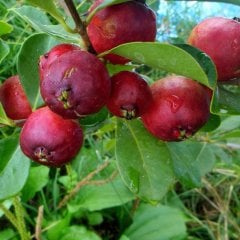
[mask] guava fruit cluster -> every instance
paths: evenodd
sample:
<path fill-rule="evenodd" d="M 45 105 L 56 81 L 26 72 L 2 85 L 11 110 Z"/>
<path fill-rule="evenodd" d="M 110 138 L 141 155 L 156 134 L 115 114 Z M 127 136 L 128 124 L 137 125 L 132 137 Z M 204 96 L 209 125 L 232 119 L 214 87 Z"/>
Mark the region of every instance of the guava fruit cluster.
<path fill-rule="evenodd" d="M 110 76 L 105 63 L 110 62 L 114 64 L 126 64 L 129 60 L 117 55 L 108 54 L 102 59 L 97 57 L 97 53 L 103 52 L 124 43 L 138 41 L 155 41 L 156 35 L 156 17 L 153 11 L 142 2 L 134 1 L 129 1 L 104 8 L 96 13 L 87 27 L 89 38 L 96 54 L 85 50 L 76 45 L 65 43 L 57 45 L 40 57 L 39 63 L 40 92 L 45 104 L 33 112 L 22 87 L 18 76 L 11 77 L 4 82 L 0 88 L 0 100 L 9 118 L 16 120 L 21 119 L 26 119 L 20 134 L 20 145 L 23 152 L 31 159 L 41 164 L 53 167 L 60 167 L 73 159 L 81 149 L 84 141 L 84 134 L 78 119 L 99 112 L 104 106 L 114 116 L 128 120 L 139 118 L 145 128 L 155 137 L 163 141 L 181 141 L 192 136 L 208 121 L 210 114 L 210 104 L 212 96 L 212 90 L 192 79 L 182 76 L 170 75 L 156 81 L 151 85 L 138 73 L 134 71 L 121 71 Z M 212 57 L 218 72 L 218 80 L 227 80 L 239 75 L 239 61 L 230 58 L 230 54 L 238 54 L 240 50 L 240 38 L 239 23 L 235 21 L 221 18 L 212 18 L 201 23 L 194 28 L 189 38 L 189 43 L 200 48 Z M 219 48 L 220 41 L 212 38 L 217 35 L 224 39 L 226 45 L 231 45 L 225 47 L 227 60 L 223 59 L 224 46 Z M 227 37 L 219 30 L 230 27 L 232 31 Z M 103 0 L 97 0 L 90 9 L 91 13 Z M 209 48 L 205 48 L 209 41 Z"/>

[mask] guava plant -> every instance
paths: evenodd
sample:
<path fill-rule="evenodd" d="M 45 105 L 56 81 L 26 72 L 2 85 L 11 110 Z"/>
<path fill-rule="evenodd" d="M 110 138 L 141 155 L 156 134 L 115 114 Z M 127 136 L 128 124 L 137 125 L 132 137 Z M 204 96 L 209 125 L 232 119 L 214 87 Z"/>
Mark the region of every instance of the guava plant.
<path fill-rule="evenodd" d="M 0 211 L 10 223 L 2 233 L 5 239 L 44 239 L 54 240 L 101 239 L 138 240 L 186 239 L 190 236 L 187 231 L 188 214 L 181 209 L 173 199 L 173 193 L 179 184 L 193 189 L 201 186 L 203 178 L 213 169 L 214 165 L 222 156 L 229 157 L 228 140 L 239 138 L 239 91 L 238 87 L 240 67 L 240 24 L 238 19 L 215 17 L 203 21 L 190 31 L 188 38 L 180 44 L 161 42 L 157 36 L 157 11 L 151 1 L 135 0 L 57 1 L 27 0 L 19 3 L 14 1 L 5 2 L 0 0 L 0 12 L 5 16 L 0 23 L 0 63 L 4 65 L 12 51 L 17 56 L 11 70 L 1 72 L 0 105 Z M 9 46 L 8 40 L 14 33 L 14 25 L 7 21 L 7 15 L 16 20 L 25 27 L 25 32 L 16 36 L 23 39 L 17 50 Z M 154 77 L 146 69 L 158 70 L 160 74 Z"/>

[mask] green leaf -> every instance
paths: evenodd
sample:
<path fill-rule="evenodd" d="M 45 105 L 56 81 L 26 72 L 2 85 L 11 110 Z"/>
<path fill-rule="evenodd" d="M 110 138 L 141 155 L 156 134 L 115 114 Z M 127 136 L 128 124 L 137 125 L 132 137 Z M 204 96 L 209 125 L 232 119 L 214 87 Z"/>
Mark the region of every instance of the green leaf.
<path fill-rule="evenodd" d="M 0 64 L 4 59 L 4 58 L 8 55 L 10 51 L 9 47 L 4 41 L 0 39 Z"/>
<path fill-rule="evenodd" d="M 12 196 L 13 196 L 19 192 L 20 192 L 24 185 L 27 179 L 29 171 L 30 165 L 30 161 L 22 152 L 19 145 L 12 152 L 7 164 L 6 164 L 4 169 L 1 171 L 0 176 L 0 200 L 3 200 Z"/>
<path fill-rule="evenodd" d="M 15 126 L 15 124 L 12 120 L 8 118 L 2 104 L 1 103 L 0 101 L 0 125 Z"/>
<path fill-rule="evenodd" d="M 26 0 L 26 2 L 30 3 L 32 5 L 40 8 L 51 15 L 53 17 L 60 23 L 61 23 L 64 28 L 68 31 L 70 32 L 74 31 L 67 25 L 66 25 L 64 17 L 61 15 L 56 6 L 54 2 L 54 0 L 43 1 L 41 0 Z"/>
<path fill-rule="evenodd" d="M 218 86 L 214 92 L 213 101 L 212 99 L 211 108 L 211 112 L 218 115 L 235 115 L 240 114 L 240 107 L 239 103 L 240 99 L 240 95 L 239 93 L 235 93 L 224 88 L 225 87 L 219 86 Z"/>
<path fill-rule="evenodd" d="M 49 168 L 44 166 L 37 166 L 39 167 L 34 167 L 30 168 L 29 176 L 25 185 L 23 189 L 22 190 L 22 197 L 23 201 L 27 201 L 34 197 L 35 193 L 39 191 L 47 184 L 49 180 L 48 176 L 49 172 Z"/>
<path fill-rule="evenodd" d="M 9 24 L 3 21 L 0 21 L 0 36 L 6 34 L 10 33 L 10 31 L 11 33 L 13 29 L 12 25 Z"/>
<path fill-rule="evenodd" d="M 179 47 L 169 44 L 157 42 L 133 42 L 120 45 L 110 50 L 100 54 L 99 56 L 103 56 L 109 53 L 113 53 L 127 58 L 142 64 L 148 65 L 149 67 L 161 69 L 171 73 L 182 75 L 198 81 L 203 84 L 213 89 L 216 83 L 216 79 L 214 79 L 214 73 L 213 65 L 206 54 L 198 53 L 202 55 L 196 59 L 188 52 Z M 207 66 L 207 74 L 201 66 L 201 65 Z M 208 64 L 198 64 L 201 58 L 201 62 L 205 61 Z M 208 79 L 209 69 L 211 69 L 211 74 L 210 72 L 211 79 Z M 193 48 L 192 46 L 187 48 L 192 50 Z M 191 52 L 197 52 L 197 50 Z"/>
<path fill-rule="evenodd" d="M 1 158 L 0 165 L 0 173 L 3 172 L 3 171 L 6 166 L 8 162 L 11 158 L 12 154 L 18 145 L 18 135 L 17 137 L 13 137 L 5 138 L 0 140 L 0 160 Z"/>
<path fill-rule="evenodd" d="M 216 66 L 215 65 L 211 59 L 207 54 L 192 46 L 187 44 L 179 44 L 175 45 L 177 46 L 184 50 L 193 56 L 202 68 L 207 76 L 209 81 L 209 85 L 215 88 L 217 76 Z"/>
<path fill-rule="evenodd" d="M 166 147 L 165 143 L 158 140 L 153 137 L 145 129 L 139 120 L 134 120 L 128 121 L 122 120 L 118 120 L 116 138 L 116 157 L 120 173 L 125 183 L 133 193 L 137 194 L 139 197 L 149 201 L 159 201 L 166 193 L 173 184 L 174 182 L 174 176 L 171 164 L 170 157 L 168 150 Z"/>
<path fill-rule="evenodd" d="M 101 240 L 101 239 L 97 234 L 92 231 L 88 230 L 85 226 L 73 225 L 64 229 L 63 228 L 62 237 L 59 239 L 62 240 L 74 240 L 78 239 L 89 240 Z"/>
<path fill-rule="evenodd" d="M 46 34 L 41 33 L 39 34 L 35 34 L 26 39 L 22 46 L 18 57 L 17 66 L 18 72 L 23 86 L 30 102 L 34 110 L 35 109 L 43 104 L 43 101 L 40 95 L 39 86 L 39 76 L 38 63 L 40 55 L 44 54 L 48 51 L 55 45 L 59 43 L 56 39 L 52 38 Z"/>
<path fill-rule="evenodd" d="M 186 218 L 182 212 L 177 209 L 166 206 L 153 206 L 142 204 L 137 210 L 134 216 L 133 220 L 133 224 L 126 230 L 124 234 L 130 238 L 128 239 L 135 240 L 168 240 L 173 239 L 177 240 L 186 239 L 187 233 L 185 224 Z"/>
<path fill-rule="evenodd" d="M 221 123 L 221 119 L 218 115 L 210 114 L 210 116 L 207 122 L 200 130 L 200 131 L 209 132 L 214 130 L 219 127 L 220 123 Z"/>
<path fill-rule="evenodd" d="M 18 239 L 16 237 L 16 232 L 13 231 L 13 229 L 7 228 L 0 232 L 0 239 L 5 240 L 14 240 Z"/>
<path fill-rule="evenodd" d="M 197 187 L 201 186 L 201 177 L 203 176 L 213 168 L 216 159 L 214 153 L 211 148 L 210 144 L 206 143 L 187 141 L 181 142 L 171 142 L 167 143 L 168 148 L 169 148 L 172 159 L 175 172 L 176 175 L 181 182 L 191 187 Z"/>
<path fill-rule="evenodd" d="M 134 199 L 135 198 L 133 194 L 127 189 L 120 178 L 121 177 L 116 177 L 113 182 L 108 183 L 98 186 L 91 185 L 83 187 L 75 198 L 73 202 L 68 204 L 68 208 L 71 213 L 79 211 L 79 209 L 87 209 L 91 211 L 96 211 L 108 208 L 122 205 Z"/>
<path fill-rule="evenodd" d="M 33 7 L 29 6 L 23 6 L 19 8 L 10 9 L 21 18 L 28 23 L 35 29 L 40 32 L 44 32 L 52 36 L 61 40 L 63 40 L 66 42 L 76 43 L 80 44 L 81 43 L 81 39 L 78 33 L 70 33 L 65 30 L 61 25 L 52 25 L 46 14 L 42 11 Z"/>

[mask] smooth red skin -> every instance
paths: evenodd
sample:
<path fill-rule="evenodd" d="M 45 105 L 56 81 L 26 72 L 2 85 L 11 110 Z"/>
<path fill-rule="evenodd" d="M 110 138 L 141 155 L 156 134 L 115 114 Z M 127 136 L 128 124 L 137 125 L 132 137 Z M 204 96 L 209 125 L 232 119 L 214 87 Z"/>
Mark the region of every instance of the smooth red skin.
<path fill-rule="evenodd" d="M 40 55 L 39 62 L 39 69 L 40 80 L 41 82 L 44 77 L 44 73 L 49 66 L 59 57 L 63 54 L 67 52 L 76 50 L 80 50 L 81 49 L 77 46 L 72 44 L 65 43 L 63 44 L 59 44 L 55 46 L 48 52 L 41 56 Z"/>
<path fill-rule="evenodd" d="M 47 107 L 42 108 L 38 109 L 29 116 L 22 129 L 20 136 L 20 145 L 22 150 L 24 154 L 34 161 L 47 166 L 54 167 L 60 167 L 65 164 L 72 160 L 73 157 L 79 152 L 81 147 L 83 143 L 83 133 L 81 128 L 78 123 L 72 120 L 63 118 L 57 114 L 53 112 Z M 34 153 L 41 147 L 48 151 L 49 155 L 47 161 L 40 161 L 38 157 Z"/>
<path fill-rule="evenodd" d="M 102 62 L 94 55 L 85 51 L 78 50 L 67 52 L 59 57 L 51 64 L 47 70 L 46 77 L 41 81 L 40 90 L 42 96 L 45 102 L 51 109 L 53 111 L 59 114 L 65 118 L 76 118 L 98 112 L 106 103 L 110 94 L 111 84 L 107 70 Z M 67 89 L 71 89 L 69 93 L 69 102 L 72 108 L 65 109 L 62 102 L 58 99 L 62 92 Z M 71 74 L 66 77 L 66 72 L 71 72 Z"/>
<path fill-rule="evenodd" d="M 97 53 L 103 52 L 124 43 L 140 41 L 144 42 L 151 41 L 149 42 L 155 41 L 156 33 L 156 17 L 154 12 L 144 4 L 137 2 L 131 1 L 107 7 L 97 12 L 91 20 L 87 28 L 88 35 L 93 47 Z M 109 54 L 105 56 L 106 59 L 115 64 L 123 64 L 129 61 L 128 59 L 112 54 Z M 90 11 L 98 6 L 104 0 L 96 1 L 90 9 Z"/>
<path fill-rule="evenodd" d="M 0 102 L 1 102 L 6 113 L 9 118 L 13 120 L 21 120 L 25 119 L 31 114 L 32 110 L 29 102 L 22 86 L 18 75 L 15 75 L 5 80 L 3 84 L 0 87 Z"/>
<path fill-rule="evenodd" d="M 147 110 L 151 103 L 152 97 L 151 90 L 147 83 L 139 74 L 132 72 L 127 71 L 123 71 L 118 73 L 111 77 L 111 94 L 109 99 L 107 103 L 107 107 L 110 112 L 114 115 L 120 117 L 124 117 L 122 112 L 122 108 L 134 107 L 136 111 L 136 117 L 141 116 Z"/>
<path fill-rule="evenodd" d="M 153 103 L 146 113 L 142 115 L 142 121 L 147 130 L 159 139 L 166 141 L 179 141 L 184 139 L 179 134 L 179 130 L 181 129 L 186 131 L 186 137 L 190 137 L 206 123 L 210 114 L 209 105 L 210 107 L 210 97 L 208 88 L 190 79 L 180 76 L 170 76 L 159 80 L 152 84 L 151 88 L 153 96 Z"/>
<path fill-rule="evenodd" d="M 221 17 L 213 17 L 204 20 L 196 26 L 192 31 L 188 39 L 188 43 L 198 48 L 209 55 L 212 59 L 216 66 L 218 75 L 218 81 L 226 81 L 236 77 L 240 77 L 240 23 L 234 20 Z"/>

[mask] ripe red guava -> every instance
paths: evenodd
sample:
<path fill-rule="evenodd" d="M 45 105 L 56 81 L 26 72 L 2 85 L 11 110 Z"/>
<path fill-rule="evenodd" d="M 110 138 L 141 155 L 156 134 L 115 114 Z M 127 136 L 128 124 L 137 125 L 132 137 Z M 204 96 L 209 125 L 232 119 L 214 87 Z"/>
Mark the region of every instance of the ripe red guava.
<path fill-rule="evenodd" d="M 83 143 L 83 133 L 81 128 L 79 124 L 74 121 L 69 119 L 65 119 L 59 115 L 53 112 L 47 107 L 42 107 L 33 112 L 29 117 L 25 123 L 22 129 L 20 136 L 20 145 L 22 150 L 24 154 L 34 161 L 47 166 L 56 167 L 60 167 L 64 164 L 68 163 L 79 151 Z"/>
<path fill-rule="evenodd" d="M 93 17 L 87 27 L 87 32 L 91 43 L 94 49 L 97 53 L 101 53 L 105 51 L 109 50 L 121 44 L 140 41 L 145 42 L 150 41 L 154 41 L 156 36 L 156 17 L 154 12 L 146 5 L 142 3 L 135 1 L 130 1 L 110 6 L 109 6 L 97 12 Z M 106 59 L 115 64 L 123 64 L 129 61 L 125 58 L 112 54 L 107 54 L 105 57 Z M 103 2 L 103 0 L 98 0 L 90 7 L 90 12 Z"/>
<path fill-rule="evenodd" d="M 151 86 L 153 97 L 153 102 L 147 112 L 141 116 L 142 121 L 147 130 L 159 139 L 166 141 L 181 141 L 191 136 L 199 130 L 208 120 L 210 113 L 210 97 L 208 88 L 188 78 L 180 76 L 168 76 L 153 83 Z"/>
<path fill-rule="evenodd" d="M 77 46 L 72 44 L 64 43 L 63 44 L 59 44 L 55 46 L 48 52 L 43 55 L 40 56 L 39 61 L 39 68 L 40 82 L 44 77 L 44 72 L 47 72 L 47 69 L 51 64 L 53 62 L 59 57 L 63 54 L 69 51 L 79 50 L 81 49 Z"/>
<path fill-rule="evenodd" d="M 219 81 L 225 81 L 229 80 L 233 78 L 240 77 L 240 23 L 236 20 L 220 17 L 212 17 L 204 20 L 194 27 L 190 34 L 188 39 L 188 43 L 193 46 L 198 48 L 210 56 L 216 66 Z"/>
<path fill-rule="evenodd" d="M 66 118 L 76 118 L 98 112 L 106 103 L 110 94 L 110 77 L 104 64 L 94 55 L 86 51 L 78 50 L 68 51 L 57 58 L 47 69 L 45 76 L 40 84 L 40 91 L 44 101 L 50 108 L 50 109 Z"/>
<path fill-rule="evenodd" d="M 133 72 L 127 71 L 123 71 L 118 73 L 111 77 L 111 94 L 109 99 L 107 103 L 107 108 L 113 115 L 124 118 L 129 119 L 129 120 L 140 116 L 146 111 L 151 103 L 152 97 L 150 88 L 145 80 L 138 74 Z"/>
<path fill-rule="evenodd" d="M 32 111 L 31 107 L 24 90 L 22 86 L 18 75 L 17 75 L 10 77 L 4 81 L 4 82 L 0 87 L 0 101 L 8 117 L 13 120 L 23 120 L 27 118 L 31 113 Z"/>

